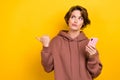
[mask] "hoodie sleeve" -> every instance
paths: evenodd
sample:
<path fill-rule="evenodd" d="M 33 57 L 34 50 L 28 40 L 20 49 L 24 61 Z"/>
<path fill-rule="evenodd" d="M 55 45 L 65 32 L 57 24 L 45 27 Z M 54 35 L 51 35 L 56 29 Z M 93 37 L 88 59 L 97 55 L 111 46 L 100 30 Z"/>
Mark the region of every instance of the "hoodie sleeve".
<path fill-rule="evenodd" d="M 50 47 L 43 47 L 42 51 L 41 52 L 41 62 L 45 71 L 47 72 L 51 72 L 54 68 L 53 63 L 53 59 L 52 55 L 50 51 Z"/>
<path fill-rule="evenodd" d="M 102 65 L 99 59 L 99 56 L 97 51 L 96 54 L 93 55 L 88 57 L 87 66 L 87 68 L 92 77 L 93 78 L 97 77 L 101 72 L 102 68 Z"/>

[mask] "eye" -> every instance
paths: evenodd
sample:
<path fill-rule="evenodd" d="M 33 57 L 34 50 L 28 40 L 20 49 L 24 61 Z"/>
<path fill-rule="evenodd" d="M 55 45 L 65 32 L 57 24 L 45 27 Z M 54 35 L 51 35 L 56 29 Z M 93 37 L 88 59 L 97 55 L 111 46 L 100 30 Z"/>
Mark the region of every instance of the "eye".
<path fill-rule="evenodd" d="M 72 14 L 71 18 L 75 18 L 74 14 L 73 16 Z"/>
<path fill-rule="evenodd" d="M 83 17 L 79 17 L 79 20 L 83 20 Z"/>

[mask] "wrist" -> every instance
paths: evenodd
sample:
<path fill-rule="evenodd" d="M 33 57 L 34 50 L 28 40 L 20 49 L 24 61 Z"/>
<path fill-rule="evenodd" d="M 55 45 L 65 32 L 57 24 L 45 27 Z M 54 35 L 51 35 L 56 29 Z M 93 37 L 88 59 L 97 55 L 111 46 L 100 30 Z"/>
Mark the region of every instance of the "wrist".
<path fill-rule="evenodd" d="M 45 47 L 49 47 L 49 44 L 44 44 L 43 46 Z"/>

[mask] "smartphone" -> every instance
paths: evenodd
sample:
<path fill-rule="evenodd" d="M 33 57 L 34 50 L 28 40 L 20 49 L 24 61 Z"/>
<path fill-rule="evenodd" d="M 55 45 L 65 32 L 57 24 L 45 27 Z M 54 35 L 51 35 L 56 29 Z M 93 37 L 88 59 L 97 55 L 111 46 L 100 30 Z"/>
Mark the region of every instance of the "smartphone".
<path fill-rule="evenodd" d="M 94 47 L 95 47 L 97 42 L 98 42 L 98 38 L 90 38 L 90 41 L 89 39 L 88 45 L 90 45 Z"/>

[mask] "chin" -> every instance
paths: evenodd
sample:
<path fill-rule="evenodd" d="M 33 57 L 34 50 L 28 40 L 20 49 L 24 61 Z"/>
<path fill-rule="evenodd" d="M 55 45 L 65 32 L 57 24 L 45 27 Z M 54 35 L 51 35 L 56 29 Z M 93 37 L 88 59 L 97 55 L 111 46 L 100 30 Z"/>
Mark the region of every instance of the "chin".
<path fill-rule="evenodd" d="M 79 29 L 70 29 L 73 31 L 79 31 Z"/>
<path fill-rule="evenodd" d="M 72 30 L 79 30 L 79 29 L 74 27 L 72 28 L 70 29 Z"/>

